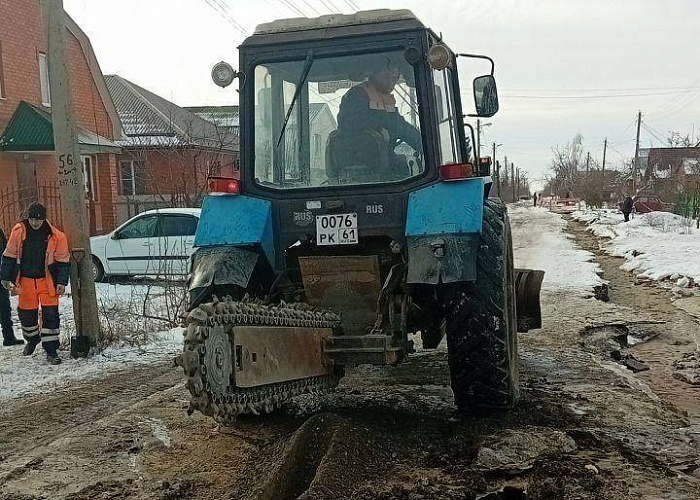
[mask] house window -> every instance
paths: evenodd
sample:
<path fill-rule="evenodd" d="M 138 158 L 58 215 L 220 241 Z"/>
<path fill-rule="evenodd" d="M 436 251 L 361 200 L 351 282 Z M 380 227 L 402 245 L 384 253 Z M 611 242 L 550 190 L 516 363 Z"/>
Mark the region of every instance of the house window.
<path fill-rule="evenodd" d="M 120 176 L 121 194 L 125 196 L 133 196 L 146 194 L 146 184 L 145 171 L 142 163 L 137 161 L 128 160 L 126 161 L 120 161 Z"/>
<path fill-rule="evenodd" d="M 4 98 L 6 97 L 6 93 L 4 77 L 3 58 L 2 48 L 2 44 L 0 42 L 0 98 Z"/>
<path fill-rule="evenodd" d="M 86 197 L 94 202 L 98 202 L 98 191 L 96 181 L 96 165 L 92 156 L 82 156 L 83 168 L 83 175 Z"/>
<path fill-rule="evenodd" d="M 38 53 L 39 67 L 39 71 L 41 90 L 41 95 L 42 105 L 47 107 L 51 106 L 50 94 L 49 79 L 49 74 L 47 58 L 46 54 L 42 53 Z"/>

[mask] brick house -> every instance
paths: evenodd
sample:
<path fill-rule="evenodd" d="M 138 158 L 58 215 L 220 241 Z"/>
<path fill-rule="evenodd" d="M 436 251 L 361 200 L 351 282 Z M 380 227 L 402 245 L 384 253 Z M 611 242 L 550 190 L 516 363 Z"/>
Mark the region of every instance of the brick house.
<path fill-rule="evenodd" d="M 700 147 L 652 148 L 642 152 L 647 159 L 644 177 L 645 191 L 657 194 L 665 201 L 674 203 L 678 196 L 687 193 L 696 193 L 700 191 Z"/>
<path fill-rule="evenodd" d="M 5 0 L 0 2 L 0 224 L 6 229 L 18 218 L 26 205 L 38 199 L 48 205 L 51 219 L 60 226 L 60 200 L 56 186 L 57 177 L 53 154 L 54 146 L 48 73 L 46 31 L 43 23 L 40 0 Z M 94 234 L 111 230 L 118 222 L 114 203 L 118 195 L 117 182 L 117 155 L 122 150 L 116 142 L 122 138 L 120 122 L 89 39 L 70 17 L 66 16 L 67 40 L 74 111 L 79 128 L 79 144 L 86 181 L 86 194 L 91 216 L 91 229 Z"/>
<path fill-rule="evenodd" d="M 124 151 L 117 157 L 119 181 L 117 209 L 120 218 L 124 219 L 143 210 L 162 207 L 186 207 L 199 206 L 207 189 L 207 178 L 212 175 L 233 176 L 237 174 L 239 153 L 238 135 L 231 128 L 203 118 L 117 75 L 107 75 L 105 79 L 123 126 L 124 136 L 122 140 L 117 141 Z"/>

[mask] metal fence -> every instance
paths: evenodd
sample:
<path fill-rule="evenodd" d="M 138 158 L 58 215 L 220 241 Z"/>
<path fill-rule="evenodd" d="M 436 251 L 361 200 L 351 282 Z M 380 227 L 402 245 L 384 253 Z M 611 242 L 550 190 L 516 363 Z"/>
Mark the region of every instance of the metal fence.
<path fill-rule="evenodd" d="M 54 226 L 62 228 L 61 200 L 58 187 L 55 182 L 48 182 L 35 187 L 15 189 L 6 188 L 0 190 L 0 225 L 7 234 L 16 222 L 23 218 L 23 213 L 27 206 L 33 202 L 37 201 L 46 206 L 49 219 Z"/>
<path fill-rule="evenodd" d="M 700 194 L 694 193 L 680 194 L 674 208 L 674 212 L 679 215 L 689 218 L 696 219 L 700 216 Z"/>

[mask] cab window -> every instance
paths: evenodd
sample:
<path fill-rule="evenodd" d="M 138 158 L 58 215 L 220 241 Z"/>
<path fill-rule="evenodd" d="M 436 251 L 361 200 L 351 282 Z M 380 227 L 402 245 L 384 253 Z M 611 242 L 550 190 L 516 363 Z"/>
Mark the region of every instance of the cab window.
<path fill-rule="evenodd" d="M 453 81 L 454 75 L 451 68 L 448 67 L 440 71 L 433 69 L 433 78 L 436 106 L 438 125 L 439 147 L 441 158 L 441 164 L 459 163 L 460 159 L 457 128 L 455 100 L 453 93 Z"/>
<path fill-rule="evenodd" d="M 312 54 L 298 60 L 259 64 L 254 71 L 255 113 L 255 183 L 272 189 L 292 189 L 308 187 L 327 187 L 394 182 L 417 176 L 424 172 L 422 136 L 420 131 L 419 108 L 414 69 L 404 58 L 403 50 L 378 53 L 314 58 Z"/>
<path fill-rule="evenodd" d="M 154 215 L 155 216 L 145 216 L 135 220 L 119 231 L 118 236 L 119 239 L 150 238 L 156 236 L 156 231 L 158 219 L 158 216 Z"/>
<path fill-rule="evenodd" d="M 197 227 L 197 218 L 191 216 L 181 215 L 163 215 L 161 220 L 160 235 L 164 237 L 179 236 L 191 236 L 195 234 Z"/>

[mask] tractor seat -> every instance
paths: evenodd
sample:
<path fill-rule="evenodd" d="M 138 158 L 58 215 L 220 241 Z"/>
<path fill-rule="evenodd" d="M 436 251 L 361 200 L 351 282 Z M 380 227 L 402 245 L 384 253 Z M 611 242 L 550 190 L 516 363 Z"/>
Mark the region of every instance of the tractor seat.
<path fill-rule="evenodd" d="M 352 131 L 345 131 L 338 129 L 329 134 L 326 149 L 326 173 L 331 185 L 372 183 L 388 180 L 391 174 L 391 161 L 388 147 L 382 134 L 372 130 Z"/>

